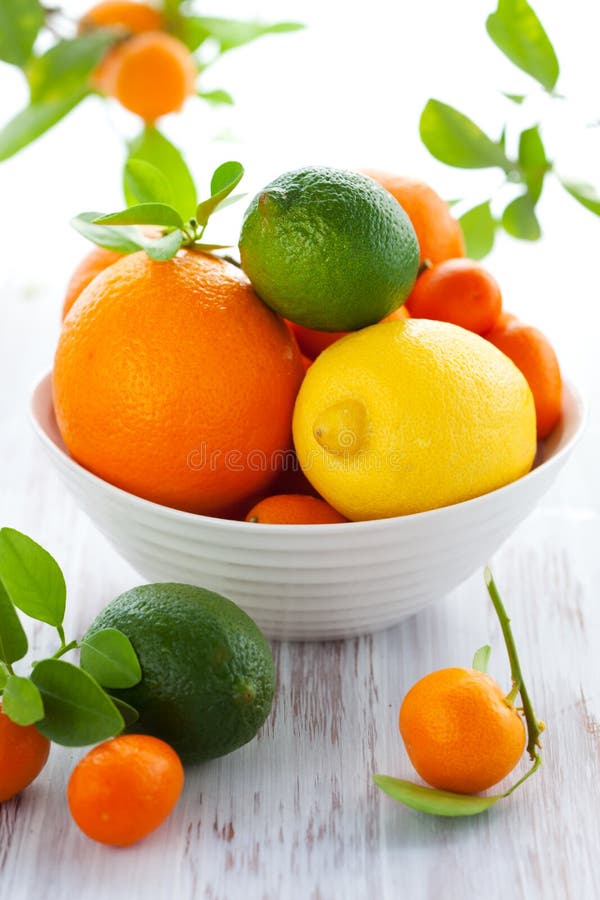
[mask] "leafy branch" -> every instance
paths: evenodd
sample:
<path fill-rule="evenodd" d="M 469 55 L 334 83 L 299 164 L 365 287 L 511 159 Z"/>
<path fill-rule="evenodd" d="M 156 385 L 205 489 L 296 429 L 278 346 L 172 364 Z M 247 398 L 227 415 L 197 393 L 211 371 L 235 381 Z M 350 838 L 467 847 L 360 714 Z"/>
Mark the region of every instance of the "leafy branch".
<path fill-rule="evenodd" d="M 2 698 L 2 712 L 18 725 L 25 726 L 35 724 L 39 731 L 52 741 L 68 746 L 81 746 L 101 741 L 117 734 L 137 719 L 137 712 L 131 707 L 112 698 L 106 690 L 131 687 L 140 681 L 142 674 L 138 659 L 128 638 L 117 629 L 105 629 L 82 641 L 66 641 L 63 625 L 66 606 L 66 584 L 60 567 L 47 551 L 29 537 L 11 528 L 1 528 L 0 533 L 0 694 Z M 17 610 L 35 620 L 51 626 L 58 632 L 59 648 L 48 658 L 34 662 L 29 676 L 17 675 L 13 665 L 25 657 L 30 647 Z M 80 649 L 80 667 L 61 658 L 75 649 Z"/>
<path fill-rule="evenodd" d="M 0 129 L 0 161 L 8 159 L 49 130 L 89 96 L 98 92 L 93 83 L 93 74 L 112 47 L 131 36 L 122 27 L 80 27 L 57 7 L 46 7 L 38 0 L 3 0 L 0 4 L 0 61 L 18 67 L 22 72 L 29 90 L 29 103 Z M 189 4 L 173 0 L 161 0 L 166 31 L 181 40 L 192 53 L 197 64 L 198 71 L 201 75 L 224 54 L 265 36 L 292 32 L 305 27 L 297 22 L 270 23 L 195 16 Z M 209 90 L 199 89 L 195 95 L 210 105 L 231 105 L 234 101 L 230 93 L 222 89 Z M 52 45 L 41 54 L 35 50 L 41 44 L 46 44 L 49 37 Z"/>
<path fill-rule="evenodd" d="M 126 164 L 124 175 L 124 191 L 129 204 L 125 209 L 105 215 L 92 212 L 83 213 L 72 219 L 72 225 L 84 236 L 99 246 L 125 253 L 143 250 L 155 261 L 168 261 L 184 246 L 203 253 L 225 248 L 230 245 L 204 243 L 203 239 L 210 217 L 215 213 L 241 198 L 243 194 L 231 195 L 244 175 L 243 165 L 234 161 L 225 162 L 216 169 L 211 180 L 209 197 L 198 202 L 195 184 L 180 153 L 155 130 L 148 130 L 146 145 L 136 145 Z M 152 226 L 158 236 L 151 236 L 139 226 Z"/>
<path fill-rule="evenodd" d="M 518 239 L 536 241 L 542 234 L 536 210 L 547 176 L 553 176 L 572 197 L 591 212 L 600 215 L 600 193 L 590 184 L 570 179 L 558 172 L 544 144 L 540 122 L 535 122 L 519 133 L 517 154 L 510 155 L 506 148 L 506 136 L 510 129 L 510 121 L 504 124 L 497 139 L 490 137 L 471 118 L 444 102 L 432 98 L 427 103 L 420 118 L 420 136 L 425 146 L 435 158 L 450 166 L 466 169 L 498 168 L 504 175 L 503 187 L 507 184 L 517 186 L 520 193 L 496 214 L 501 198 L 498 194 L 482 201 L 466 211 L 459 219 L 465 236 L 468 257 L 482 259 L 492 250 L 498 228 Z M 555 50 L 537 15 L 526 0 L 498 0 L 497 8 L 486 20 L 486 32 L 499 50 L 516 66 L 532 78 L 554 100 L 565 101 L 555 90 L 560 70 Z M 503 93 L 512 104 L 521 105 L 528 99 L 527 94 Z"/>

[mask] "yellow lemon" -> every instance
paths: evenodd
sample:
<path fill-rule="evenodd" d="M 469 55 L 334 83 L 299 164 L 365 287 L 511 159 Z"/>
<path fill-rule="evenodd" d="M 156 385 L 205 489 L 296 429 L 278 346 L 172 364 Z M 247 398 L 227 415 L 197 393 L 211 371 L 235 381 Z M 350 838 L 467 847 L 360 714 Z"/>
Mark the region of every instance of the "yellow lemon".
<path fill-rule="evenodd" d="M 296 400 L 293 427 L 297 455 L 306 476 L 326 501 L 351 520 L 375 519 L 418 512 L 456 503 L 489 492 L 521 477 L 531 469 L 536 449 L 536 418 L 532 394 L 524 377 L 508 358 L 480 336 L 448 323 L 415 319 L 384 322 L 346 336 L 326 349 L 309 368 Z"/>

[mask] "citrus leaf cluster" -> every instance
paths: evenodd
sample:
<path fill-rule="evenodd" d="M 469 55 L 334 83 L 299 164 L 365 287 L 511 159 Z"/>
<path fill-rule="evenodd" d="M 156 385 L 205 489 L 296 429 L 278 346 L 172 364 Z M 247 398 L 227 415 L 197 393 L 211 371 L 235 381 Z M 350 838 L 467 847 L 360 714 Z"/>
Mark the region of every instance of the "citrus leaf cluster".
<path fill-rule="evenodd" d="M 503 172 L 506 184 L 515 186 L 518 192 L 508 203 L 502 199 L 504 191 L 469 208 L 459 219 L 465 238 L 467 255 L 474 259 L 481 259 L 491 252 L 499 228 L 518 240 L 537 241 L 542 233 L 536 208 L 541 196 L 546 177 L 552 173 L 570 195 L 589 211 L 600 216 L 600 194 L 593 186 L 570 179 L 558 173 L 545 148 L 539 122 L 525 129 L 518 136 L 518 153 L 510 156 L 506 150 L 506 136 L 510 123 L 506 123 L 497 137 L 491 137 L 469 117 L 449 104 L 433 98 L 427 102 L 420 119 L 420 136 L 425 146 L 436 159 L 452 167 L 466 169 L 498 168 Z M 498 0 L 496 9 L 486 20 L 486 32 L 498 49 L 517 67 L 553 98 L 565 100 L 554 91 L 561 71 L 554 47 L 539 18 L 527 0 Z M 521 106 L 527 101 L 527 94 L 502 93 L 513 104 Z"/>
<path fill-rule="evenodd" d="M 120 27 L 98 27 L 79 32 L 74 21 L 55 4 L 46 5 L 37 0 L 3 0 L 0 4 L 0 61 L 20 68 L 29 88 L 29 100 L 26 106 L 0 129 L 0 161 L 8 159 L 49 130 L 95 91 L 92 75 L 109 50 L 127 36 Z M 177 0 L 162 0 L 161 9 L 168 32 L 182 40 L 195 57 L 199 73 L 204 72 L 226 53 L 268 35 L 285 34 L 305 27 L 298 22 L 282 22 L 272 23 L 196 16 L 191 3 Z M 203 89 L 195 95 L 212 106 L 234 104 L 233 96 L 224 89 Z M 39 46 L 47 48 L 38 53 Z"/>
<path fill-rule="evenodd" d="M 136 710 L 110 696 L 106 690 L 133 687 L 141 680 L 142 674 L 138 658 L 128 638 L 115 628 L 106 629 L 81 642 L 66 643 L 63 626 L 67 595 L 65 579 L 57 562 L 47 551 L 29 537 L 14 529 L 0 528 L 0 690 L 3 713 L 18 725 L 26 726 L 35 724 L 38 730 L 52 741 L 68 746 L 81 746 L 102 741 L 119 733 L 138 716 Z M 61 644 L 52 657 L 34 662 L 28 676 L 17 674 L 13 666 L 27 655 L 29 644 L 18 611 L 35 620 L 55 627 Z M 81 652 L 80 667 L 60 658 L 77 647 Z"/>
<path fill-rule="evenodd" d="M 213 173 L 208 197 L 198 202 L 198 193 L 192 177 L 180 152 L 153 128 L 147 128 L 142 138 L 133 144 L 124 171 L 124 193 L 129 206 L 116 212 L 104 215 L 93 212 L 82 212 L 71 221 L 74 228 L 91 241 L 102 247 L 124 253 L 144 250 L 151 259 L 161 262 L 173 258 L 182 246 L 206 252 L 224 248 L 229 245 L 210 244 L 203 241 L 204 232 L 212 215 L 245 195 L 232 193 L 244 176 L 244 169 L 240 162 L 229 161 L 220 165 Z"/>

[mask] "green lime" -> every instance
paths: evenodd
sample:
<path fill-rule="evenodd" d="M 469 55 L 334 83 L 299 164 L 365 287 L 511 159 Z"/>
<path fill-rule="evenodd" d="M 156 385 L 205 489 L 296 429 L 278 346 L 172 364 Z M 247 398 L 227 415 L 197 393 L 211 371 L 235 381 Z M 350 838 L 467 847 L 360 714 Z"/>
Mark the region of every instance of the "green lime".
<path fill-rule="evenodd" d="M 222 756 L 242 746 L 254 737 L 270 712 L 274 691 L 274 665 L 269 645 L 252 619 L 231 601 L 206 589 L 184 584 L 163 583 L 137 587 L 119 596 L 102 611 L 89 628 L 86 637 L 104 628 L 118 628 L 129 638 L 138 656 L 143 674 L 139 684 L 129 689 L 111 690 L 111 694 L 135 707 L 141 717 L 131 728 L 163 739 L 176 750 L 184 762 L 196 762 Z"/>
<path fill-rule="evenodd" d="M 305 327 L 328 331 L 355 330 L 378 322 L 403 304 L 413 287 L 419 267 L 419 247 L 411 222 L 399 203 L 383 188 L 369 177 L 348 171 L 322 167 L 309 167 L 281 175 L 256 196 L 245 213 L 240 240 L 241 263 L 256 291 L 266 304 L 286 318 Z"/>

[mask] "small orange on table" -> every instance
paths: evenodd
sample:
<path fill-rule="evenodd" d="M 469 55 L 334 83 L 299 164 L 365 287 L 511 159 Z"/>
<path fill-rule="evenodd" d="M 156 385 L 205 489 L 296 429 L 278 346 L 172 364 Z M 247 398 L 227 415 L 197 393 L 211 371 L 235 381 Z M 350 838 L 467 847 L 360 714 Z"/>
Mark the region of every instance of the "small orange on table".
<path fill-rule="evenodd" d="M 508 704 L 498 683 L 487 674 L 477 670 L 457 667 L 439 670 L 427 675 L 413 686 L 404 699 L 399 716 L 400 731 L 412 764 L 421 777 L 435 788 L 460 793 L 471 794 L 486 790 L 505 778 L 519 762 L 525 748 L 526 731 L 522 720 L 514 706 Z"/>
<path fill-rule="evenodd" d="M 296 525 L 319 524 L 331 524 L 347 522 L 348 520 L 322 499 L 310 495 L 288 494 L 286 495 L 275 495 L 262 500 L 253 507 L 246 517 L 246 521 L 261 524 L 285 524 Z"/>
<path fill-rule="evenodd" d="M 138 841 L 157 828 L 169 815 L 178 801 L 184 782 L 183 766 L 176 752 L 164 741 L 148 735 L 129 734 L 116 737 L 93 748 L 76 766 L 68 782 L 67 795 L 70 812 L 79 828 L 89 837 L 101 843 L 114 846 L 128 846 Z"/>
<path fill-rule="evenodd" d="M 23 726 L 15 723 L 3 712 L 0 704 L 0 804 L 19 793 L 35 780 L 46 764 L 50 749 L 50 741 L 37 730 L 34 725 Z"/>

